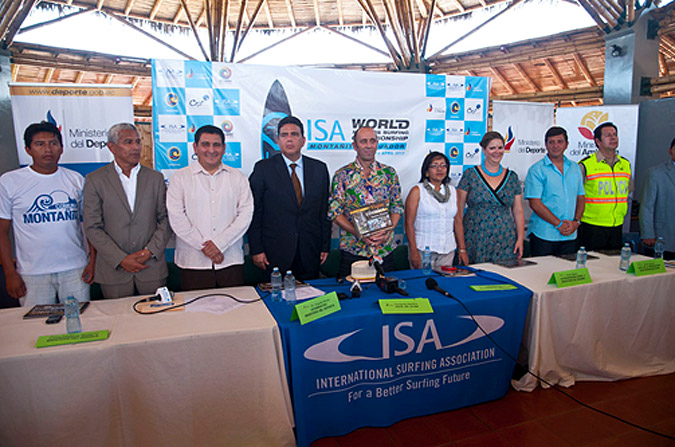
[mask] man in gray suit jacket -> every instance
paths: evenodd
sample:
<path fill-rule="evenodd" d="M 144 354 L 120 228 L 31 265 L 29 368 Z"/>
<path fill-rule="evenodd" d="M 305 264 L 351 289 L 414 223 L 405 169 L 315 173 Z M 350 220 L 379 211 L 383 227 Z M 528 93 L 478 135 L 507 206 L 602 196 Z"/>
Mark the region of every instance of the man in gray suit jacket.
<path fill-rule="evenodd" d="M 108 146 L 114 156 L 113 162 L 87 175 L 84 187 L 83 217 L 86 235 L 98 252 L 95 269 L 96 280 L 100 285 L 105 298 L 114 298 L 139 294 L 154 294 L 157 288 L 165 285 L 168 272 L 164 252 L 170 233 L 165 202 L 166 187 L 162 174 L 139 164 L 141 152 L 140 137 L 135 125 L 127 123 L 118 123 L 108 130 Z"/>
<path fill-rule="evenodd" d="M 643 195 L 640 208 L 640 227 L 643 244 L 648 247 L 653 247 L 658 237 L 663 237 L 665 244 L 664 259 L 673 259 L 675 255 L 675 139 L 672 140 L 669 150 L 671 160 L 650 169 Z"/>

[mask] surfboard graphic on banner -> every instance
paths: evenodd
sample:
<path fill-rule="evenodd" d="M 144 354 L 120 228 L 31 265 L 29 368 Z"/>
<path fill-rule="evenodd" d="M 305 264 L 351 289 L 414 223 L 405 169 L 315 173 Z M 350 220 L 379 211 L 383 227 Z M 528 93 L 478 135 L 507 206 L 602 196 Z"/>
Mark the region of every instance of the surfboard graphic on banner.
<path fill-rule="evenodd" d="M 447 153 L 452 163 L 450 174 L 455 185 L 465 167 L 480 163 L 481 152 L 478 143 L 486 129 L 490 84 L 490 78 L 439 75 L 361 72 L 356 71 L 244 65 L 210 62 L 167 60 L 152 60 L 155 166 L 169 178 L 173 172 L 195 161 L 192 146 L 195 130 L 206 124 L 218 126 L 226 133 L 226 152 L 222 160 L 226 165 L 239 168 L 248 176 L 257 160 L 277 154 L 276 127 L 282 117 L 292 114 L 302 120 L 307 141 L 302 153 L 326 162 L 331 174 L 356 158 L 352 143 L 353 131 L 364 125 L 371 126 L 379 137 L 377 161 L 394 166 L 398 172 L 404 197 L 419 178 L 419 170 L 424 157 L 430 150 Z"/>

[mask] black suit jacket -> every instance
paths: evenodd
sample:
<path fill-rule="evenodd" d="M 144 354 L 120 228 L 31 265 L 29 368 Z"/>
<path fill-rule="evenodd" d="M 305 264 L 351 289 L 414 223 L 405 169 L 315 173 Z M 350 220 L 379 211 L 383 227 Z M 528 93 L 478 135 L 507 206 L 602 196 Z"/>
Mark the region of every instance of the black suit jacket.
<path fill-rule="evenodd" d="M 254 198 L 254 212 L 252 222 L 247 233 L 251 255 L 265 253 L 271 267 L 278 266 L 283 273 L 290 268 L 297 253 L 310 278 L 319 274 L 321 252 L 328 252 L 330 248 L 331 225 L 327 215 L 329 192 L 329 178 L 327 166 L 323 162 L 303 155 L 303 186 L 304 194 L 302 205 L 298 206 L 288 169 L 281 155 L 277 154 L 269 158 L 257 162 L 249 179 Z"/>

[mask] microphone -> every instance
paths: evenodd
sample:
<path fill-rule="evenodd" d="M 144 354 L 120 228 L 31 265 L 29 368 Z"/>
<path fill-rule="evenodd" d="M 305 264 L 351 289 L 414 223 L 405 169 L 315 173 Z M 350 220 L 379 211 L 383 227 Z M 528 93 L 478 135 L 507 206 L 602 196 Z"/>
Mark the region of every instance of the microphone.
<path fill-rule="evenodd" d="M 445 290 L 438 285 L 437 281 L 433 278 L 427 278 L 425 282 L 426 287 L 430 290 L 434 290 L 442 294 L 447 297 L 455 299 L 455 297 Z"/>

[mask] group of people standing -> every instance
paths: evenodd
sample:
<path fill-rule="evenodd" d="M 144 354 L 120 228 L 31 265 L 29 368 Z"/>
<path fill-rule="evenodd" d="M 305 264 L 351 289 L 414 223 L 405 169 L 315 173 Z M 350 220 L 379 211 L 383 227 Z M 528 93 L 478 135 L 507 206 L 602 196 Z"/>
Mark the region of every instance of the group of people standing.
<path fill-rule="evenodd" d="M 384 270 L 393 270 L 394 228 L 404 215 L 412 268 L 421 267 L 421 251 L 430 248 L 433 266 L 452 265 L 456 253 L 460 264 L 509 261 L 523 256 L 524 227 L 523 194 L 517 174 L 501 165 L 505 141 L 498 132 L 488 132 L 480 142 L 484 155 L 482 163 L 465 171 L 456 189 L 449 183 L 450 160 L 440 152 L 430 152 L 423 161 L 420 180 L 409 192 L 404 208 L 397 170 L 376 160 L 378 138 L 374 128 L 361 127 L 353 133 L 354 161 L 336 171 L 331 182 L 325 162 L 301 154 L 305 141 L 303 123 L 289 115 L 279 121 L 277 141 L 280 153 L 257 162 L 248 180 L 239 170 L 222 164 L 226 139 L 220 127 L 204 125 L 195 134 L 193 148 L 198 161 L 172 174 L 167 191 L 163 175 L 140 164 L 141 140 L 137 127 L 128 123 L 117 123 L 108 130 L 107 145 L 115 160 L 86 177 L 57 165 L 64 148 L 60 130 L 48 122 L 31 124 L 24 132 L 24 144 L 34 163 L 0 176 L 0 255 L 9 294 L 26 305 L 53 303 L 72 295 L 80 301 L 89 300 L 89 283 L 98 282 L 105 298 L 151 294 L 166 283 L 168 272 L 164 251 L 172 233 L 176 236 L 175 264 L 180 268 L 181 289 L 190 290 L 241 285 L 244 281 L 243 237 L 247 235 L 253 263 L 269 276 L 273 267 L 292 271 L 299 280 L 316 278 L 329 253 L 332 222 L 341 228 L 339 276 L 347 276 L 354 261 L 381 257 Z M 616 126 L 607 122 L 594 130 L 598 152 L 575 164 L 563 155 L 568 143 L 566 131 L 558 126 L 548 130 L 545 137 L 547 156 L 529 169 L 524 194 L 533 211 L 529 229 L 533 255 L 573 253 L 578 247 L 577 232 L 587 249 L 620 248 L 623 222 L 632 185 L 630 163 L 616 154 L 618 143 Z M 392 226 L 364 237 L 356 229 L 349 212 L 373 203 L 385 204 Z M 661 233 L 661 205 L 652 208 L 655 231 L 643 230 L 647 244 Z M 660 183 L 649 181 L 648 192 L 661 200 Z M 16 263 L 11 255 L 10 226 L 14 231 Z M 675 146 L 670 151 L 675 163 Z"/>

